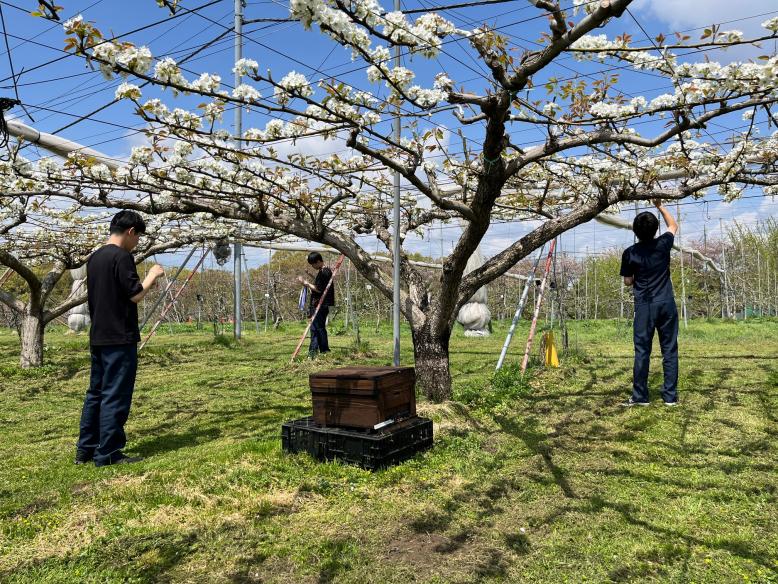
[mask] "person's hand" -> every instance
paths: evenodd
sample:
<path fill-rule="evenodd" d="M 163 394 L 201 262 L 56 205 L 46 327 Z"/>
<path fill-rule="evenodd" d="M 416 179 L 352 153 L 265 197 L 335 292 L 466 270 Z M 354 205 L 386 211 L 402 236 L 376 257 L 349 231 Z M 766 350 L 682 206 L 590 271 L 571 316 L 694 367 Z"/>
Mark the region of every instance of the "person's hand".
<path fill-rule="evenodd" d="M 298 276 L 297 279 L 297 281 L 301 284 L 305 284 L 305 280 L 302 276 Z"/>
<path fill-rule="evenodd" d="M 652 200 L 652 202 L 657 209 L 659 209 L 662 207 L 662 203 L 661 199 L 657 198 L 656 198 Z"/>
<path fill-rule="evenodd" d="M 164 271 L 163 267 L 158 264 L 156 264 L 151 267 L 149 271 L 149 275 L 155 280 L 164 275 Z"/>

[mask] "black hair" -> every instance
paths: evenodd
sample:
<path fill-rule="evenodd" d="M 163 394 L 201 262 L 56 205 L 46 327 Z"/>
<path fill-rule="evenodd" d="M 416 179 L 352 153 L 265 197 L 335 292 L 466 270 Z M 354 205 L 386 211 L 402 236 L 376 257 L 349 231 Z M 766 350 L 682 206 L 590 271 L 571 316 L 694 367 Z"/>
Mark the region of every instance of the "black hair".
<path fill-rule="evenodd" d="M 652 241 L 659 227 L 659 222 L 656 216 L 647 210 L 638 214 L 634 219 L 632 229 L 639 241 Z"/>
<path fill-rule="evenodd" d="M 110 224 L 110 234 L 122 234 L 131 228 L 134 228 L 136 234 L 143 234 L 146 230 L 146 225 L 142 217 L 137 212 L 130 210 L 122 210 L 113 217 Z"/>
<path fill-rule="evenodd" d="M 310 252 L 307 258 L 307 262 L 311 265 L 323 260 L 321 253 L 317 252 Z"/>

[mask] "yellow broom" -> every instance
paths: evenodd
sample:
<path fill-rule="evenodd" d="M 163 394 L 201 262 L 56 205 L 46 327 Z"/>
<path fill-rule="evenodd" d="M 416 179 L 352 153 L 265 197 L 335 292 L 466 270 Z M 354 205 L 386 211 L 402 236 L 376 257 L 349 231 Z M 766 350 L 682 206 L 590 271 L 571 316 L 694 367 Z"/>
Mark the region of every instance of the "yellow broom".
<path fill-rule="evenodd" d="M 560 365 L 554 339 L 553 330 L 549 330 L 544 333 L 543 341 L 545 360 L 545 365 L 548 367 L 559 367 Z"/>

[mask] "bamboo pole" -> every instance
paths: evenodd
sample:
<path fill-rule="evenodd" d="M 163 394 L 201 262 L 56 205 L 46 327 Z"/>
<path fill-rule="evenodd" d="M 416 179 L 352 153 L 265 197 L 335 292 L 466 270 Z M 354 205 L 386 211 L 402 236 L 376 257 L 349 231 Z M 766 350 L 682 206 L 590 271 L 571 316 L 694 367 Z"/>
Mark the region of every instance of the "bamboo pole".
<path fill-rule="evenodd" d="M 522 376 L 525 372 L 528 364 L 538 318 L 543 299 L 543 295 L 548 277 L 556 244 L 556 239 L 552 240 L 545 266 L 544 274 L 537 297 L 532 321 L 521 367 Z"/>

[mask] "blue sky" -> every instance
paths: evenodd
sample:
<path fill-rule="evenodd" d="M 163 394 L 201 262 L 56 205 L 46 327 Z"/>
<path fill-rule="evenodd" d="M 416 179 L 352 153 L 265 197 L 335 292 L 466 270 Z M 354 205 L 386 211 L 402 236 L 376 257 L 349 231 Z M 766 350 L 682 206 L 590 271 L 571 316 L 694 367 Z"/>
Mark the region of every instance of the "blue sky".
<path fill-rule="evenodd" d="M 65 43 L 61 25 L 33 17 L 14 7 L 27 8 L 33 3 L 16 0 L 2 3 L 15 71 L 19 74 L 19 94 L 35 121 L 28 119 L 18 107 L 12 115 L 43 131 L 53 132 L 111 101 L 119 80 L 105 81 L 99 72 L 91 70 L 80 57 L 66 56 L 61 50 Z M 233 0 L 222 0 L 202 10 L 172 19 L 151 0 L 60 0 L 65 18 L 81 13 L 105 33 L 150 46 L 155 57 L 169 55 L 179 59 L 221 34 L 232 24 Z M 244 55 L 259 61 L 261 71 L 270 68 L 277 79 L 294 69 L 315 80 L 330 75 L 363 89 L 377 89 L 368 83 L 362 69 L 352 61 L 348 50 L 337 46 L 316 31 L 304 32 L 298 24 L 284 23 L 247 25 Z M 723 22 L 722 29 L 740 29 L 748 35 L 760 33 L 759 23 L 778 14 L 776 0 L 748 0 L 741 2 L 714 0 L 637 0 L 631 12 L 650 35 L 686 30 L 694 39 L 707 24 Z M 130 103 L 122 101 L 63 131 L 59 135 L 94 147 L 114 157 L 124 158 L 133 146 L 145 142 Z M 750 191 L 743 200 L 730 204 L 719 203 L 720 196 L 712 194 L 706 202 L 690 202 L 681 206 L 684 238 L 701 239 L 704 226 L 718 234 L 719 219 L 750 224 L 778 212 L 778 199 L 761 197 L 759 191 Z M 532 48 L 546 26 L 538 11 L 523 0 L 503 4 L 447 11 L 442 13 L 463 28 L 473 28 L 484 22 L 498 26 L 516 47 Z M 417 58 L 405 64 L 417 71 L 420 84 L 429 86 L 435 73 L 445 71 L 458 83 L 479 91 L 486 86 L 484 70 L 464 41 L 447 42 L 439 59 L 430 61 Z M 590 222 L 563 236 L 562 249 L 571 253 L 595 252 L 632 243 L 632 234 Z M 233 41 L 229 34 L 186 64 L 188 79 L 204 71 L 220 74 L 226 86 L 232 85 Z M 407 248 L 437 257 L 449 250 L 459 231 L 456 225 L 434 226 L 423 240 L 409 241 Z M 652 75 L 623 73 L 621 88 L 626 95 L 643 95 L 648 99 L 671 90 L 666 82 Z M 487 257 L 528 231 L 532 224 L 494 225 L 484 242 L 483 251 Z M 548 76 L 565 77 L 594 73 L 606 67 L 600 64 L 581 64 L 565 56 L 534 82 L 539 87 Z M 245 18 L 285 18 L 288 4 L 278 0 L 247 1 Z M 712 59 L 725 62 L 774 53 L 775 46 L 708 53 Z M 609 36 L 626 32 L 637 41 L 646 39 L 636 22 L 626 15 L 603 29 Z M 1 95 L 13 96 L 7 54 L 0 57 Z M 515 142 L 530 144 L 545 137 L 534 128 L 515 132 Z M 327 152 L 341 148 L 343 144 L 318 142 L 295 146 L 310 152 Z M 725 136 L 742 122 L 738 116 L 709 130 L 716 136 Z M 251 112 L 245 116 L 244 127 L 263 126 L 269 118 Z M 164 96 L 166 103 L 190 107 L 201 101 L 194 97 L 175 100 L 169 94 Z M 403 2 L 404 9 L 427 8 L 434 4 L 425 0 Z M 207 0 L 183 0 L 180 4 L 191 9 L 207 4 Z M 433 123 L 446 127 L 454 127 L 453 117 L 440 116 Z M 250 264 L 265 262 L 266 252 L 249 253 Z M 158 90 L 146 88 L 143 97 L 160 96 Z M 481 129 L 469 128 L 468 136 L 477 140 Z M 158 22 L 146 30 L 130 35 L 124 33 Z M 449 146 L 454 154 L 461 150 L 456 139 Z M 225 114 L 225 126 L 230 124 L 233 116 Z M 165 263 L 176 263 L 172 254 Z M 375 243 L 367 243 L 368 250 L 375 249 Z"/>

